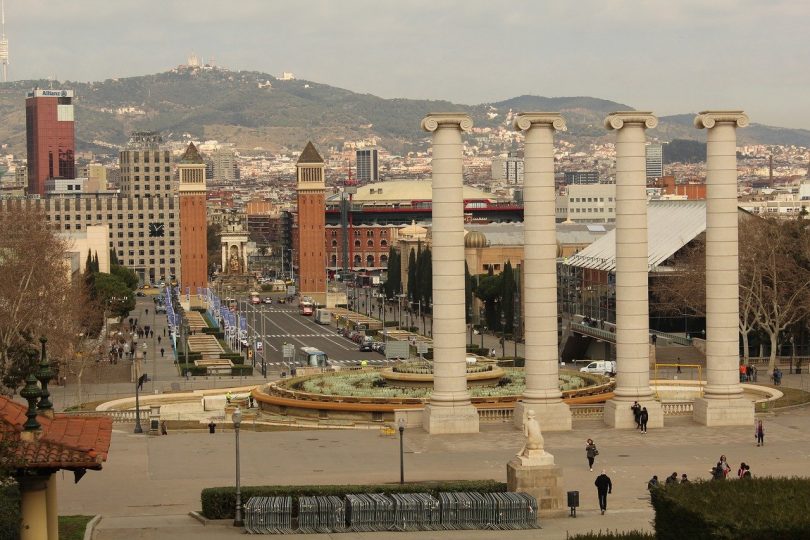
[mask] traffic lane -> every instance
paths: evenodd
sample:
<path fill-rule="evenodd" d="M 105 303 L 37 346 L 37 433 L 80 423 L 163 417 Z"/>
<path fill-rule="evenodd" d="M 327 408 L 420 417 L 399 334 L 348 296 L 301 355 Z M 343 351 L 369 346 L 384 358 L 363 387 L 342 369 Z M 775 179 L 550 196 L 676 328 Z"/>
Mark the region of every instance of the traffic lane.
<path fill-rule="evenodd" d="M 312 335 L 299 339 L 307 339 L 311 341 L 308 345 L 313 346 L 326 353 L 330 359 L 339 360 L 355 360 L 359 363 L 363 360 L 378 360 L 383 356 L 374 351 L 359 351 L 359 344 L 343 336 L 329 325 L 320 325 L 309 317 L 295 314 L 285 314 L 290 325 L 291 332 L 296 332 L 299 328 L 302 332 L 307 331 L 317 332 Z"/>

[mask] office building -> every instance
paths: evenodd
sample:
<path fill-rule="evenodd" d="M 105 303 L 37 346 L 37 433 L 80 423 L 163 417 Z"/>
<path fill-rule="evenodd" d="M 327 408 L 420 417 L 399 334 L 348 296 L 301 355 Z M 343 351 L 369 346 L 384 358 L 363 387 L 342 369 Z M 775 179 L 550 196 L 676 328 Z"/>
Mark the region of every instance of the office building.
<path fill-rule="evenodd" d="M 356 173 L 357 181 L 362 184 L 379 181 L 378 151 L 375 147 L 370 149 L 360 149 L 356 151 Z"/>
<path fill-rule="evenodd" d="M 172 160 L 170 151 L 163 144 L 162 138 L 157 132 L 146 131 L 142 132 L 133 132 L 126 147 L 119 152 L 120 172 L 120 184 L 121 194 L 125 197 L 167 197 L 176 194 L 176 183 L 173 179 L 172 172 Z"/>
<path fill-rule="evenodd" d="M 208 154 L 206 161 L 206 178 L 217 183 L 230 183 L 239 179 L 239 171 L 234 150 L 227 148 L 219 148 Z"/>
<path fill-rule="evenodd" d="M 585 184 L 595 184 L 599 182 L 599 175 L 598 171 L 566 171 L 564 174 L 564 185 Z"/>
<path fill-rule="evenodd" d="M 568 186 L 565 193 L 557 196 L 556 205 L 556 221 L 570 221 L 582 223 L 606 222 L 615 220 L 615 206 L 616 184 L 574 184 Z"/>
<path fill-rule="evenodd" d="M 505 181 L 507 184 L 516 185 L 522 185 L 524 173 L 524 161 L 522 157 L 519 157 L 517 152 L 510 152 L 505 156 L 501 156 L 493 158 L 491 168 L 492 179 Z"/>
<path fill-rule="evenodd" d="M 661 144 L 650 143 L 645 147 L 646 163 L 646 178 L 659 178 L 663 176 L 663 148 Z"/>
<path fill-rule="evenodd" d="M 62 178 L 71 179 L 75 178 L 75 140 L 73 98 L 73 91 L 60 89 L 35 89 L 27 93 L 26 104 L 26 131 L 28 178 L 28 195 L 45 195 L 45 181 L 49 178 Z"/>

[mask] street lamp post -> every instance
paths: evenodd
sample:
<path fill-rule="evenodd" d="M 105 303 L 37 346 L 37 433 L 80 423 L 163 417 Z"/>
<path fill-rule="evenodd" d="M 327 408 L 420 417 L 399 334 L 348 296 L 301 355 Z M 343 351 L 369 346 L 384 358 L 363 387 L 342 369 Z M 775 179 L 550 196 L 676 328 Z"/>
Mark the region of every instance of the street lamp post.
<path fill-rule="evenodd" d="M 138 360 L 136 357 L 135 362 L 135 388 L 136 408 L 136 412 L 134 434 L 142 434 L 143 431 L 140 420 L 139 391 L 140 375 L 138 367 Z"/>
<path fill-rule="evenodd" d="M 239 527 L 243 526 L 241 496 L 240 473 L 240 457 L 239 434 L 242 416 L 241 410 L 238 406 L 232 414 L 232 420 L 235 432 L 235 454 L 236 462 L 235 466 L 236 476 L 236 494 L 234 526 Z"/>
<path fill-rule="evenodd" d="M 400 484 L 404 484 L 404 440 L 405 422 L 405 418 L 400 418 L 398 422 L 398 426 L 400 438 Z"/>

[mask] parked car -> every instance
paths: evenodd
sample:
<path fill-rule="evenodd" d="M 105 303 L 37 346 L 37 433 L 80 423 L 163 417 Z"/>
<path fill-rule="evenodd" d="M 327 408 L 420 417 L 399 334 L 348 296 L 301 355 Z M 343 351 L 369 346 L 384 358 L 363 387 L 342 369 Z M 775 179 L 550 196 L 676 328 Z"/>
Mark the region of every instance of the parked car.
<path fill-rule="evenodd" d="M 144 297 L 147 295 L 142 291 L 140 290 L 136 292 L 136 296 L 139 297 Z"/>
<path fill-rule="evenodd" d="M 368 341 L 362 341 L 359 345 L 359 351 L 364 352 L 372 352 L 373 350 L 373 343 Z"/>
<path fill-rule="evenodd" d="M 263 301 L 264 304 L 272 304 L 272 298 L 270 297 L 265 297 Z"/>

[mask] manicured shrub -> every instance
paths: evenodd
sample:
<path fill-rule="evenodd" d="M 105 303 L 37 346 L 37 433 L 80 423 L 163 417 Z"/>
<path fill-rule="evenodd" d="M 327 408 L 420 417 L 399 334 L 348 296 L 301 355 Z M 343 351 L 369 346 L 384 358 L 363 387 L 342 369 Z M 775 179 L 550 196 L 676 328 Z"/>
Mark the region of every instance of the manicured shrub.
<path fill-rule="evenodd" d="M 354 485 L 274 486 L 250 486 L 241 488 L 241 496 L 243 503 L 255 496 L 291 496 L 293 500 L 293 510 L 297 512 L 298 496 L 335 496 L 342 497 L 347 494 L 368 493 L 429 493 L 438 498 L 438 492 L 450 492 L 471 491 L 489 493 L 506 491 L 506 483 L 490 480 L 478 481 L 450 481 L 396 484 Z M 201 498 L 203 515 L 209 519 L 233 519 L 235 507 L 235 487 L 217 487 L 202 489 Z"/>
<path fill-rule="evenodd" d="M 230 360 L 232 363 L 240 365 L 244 363 L 244 357 L 239 353 L 220 353 L 219 358 L 224 359 Z"/>
<path fill-rule="evenodd" d="M 695 482 L 691 484 L 671 486 L 654 490 L 651 495 L 656 514 L 654 524 L 658 540 L 673 540 L 687 538 L 691 540 L 727 539 L 744 540 L 784 540 L 810 537 L 810 480 L 805 478 L 776 478 L 767 477 L 752 480 Z"/>
<path fill-rule="evenodd" d="M 231 369 L 231 376 L 249 376 L 253 374 L 253 367 L 250 365 L 234 365 Z"/>

